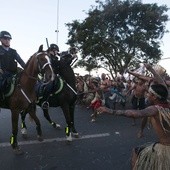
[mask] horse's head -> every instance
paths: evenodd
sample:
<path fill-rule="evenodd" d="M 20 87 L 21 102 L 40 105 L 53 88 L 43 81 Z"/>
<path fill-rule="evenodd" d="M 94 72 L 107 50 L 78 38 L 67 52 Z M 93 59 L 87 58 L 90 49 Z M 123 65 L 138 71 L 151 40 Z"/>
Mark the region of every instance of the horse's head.
<path fill-rule="evenodd" d="M 69 50 L 61 53 L 60 55 L 60 59 L 61 61 L 59 62 L 64 63 L 61 65 L 68 65 L 72 66 L 75 62 L 75 60 L 76 62 L 78 58 L 77 55 L 77 49 L 75 48 L 70 48 Z"/>
<path fill-rule="evenodd" d="M 36 57 L 37 60 L 38 72 L 39 73 L 43 76 L 43 80 L 46 84 L 47 83 L 54 80 L 54 74 L 51 64 L 49 56 L 47 52 L 45 51 L 43 51 L 43 47 L 42 44 L 39 48 L 38 52 L 37 52 L 35 57 Z"/>

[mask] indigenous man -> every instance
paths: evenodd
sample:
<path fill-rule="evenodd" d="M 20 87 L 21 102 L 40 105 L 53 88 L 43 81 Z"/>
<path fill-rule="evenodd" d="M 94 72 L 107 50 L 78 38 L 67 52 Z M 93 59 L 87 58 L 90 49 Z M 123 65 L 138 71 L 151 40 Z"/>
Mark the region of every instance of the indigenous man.
<path fill-rule="evenodd" d="M 110 91 L 111 83 L 112 85 L 111 79 L 108 74 L 102 73 L 101 76 L 101 83 L 100 87 L 103 92 L 104 96 L 105 104 L 107 107 L 111 107 L 109 105 L 109 98 L 111 94 Z"/>
<path fill-rule="evenodd" d="M 133 109 L 138 109 L 140 110 L 145 108 L 145 93 L 147 92 L 148 88 L 145 84 L 145 81 L 141 79 L 138 79 L 136 83 L 127 91 L 127 94 L 132 91 L 132 98 L 131 100 Z M 135 118 L 134 121 L 133 125 L 135 125 Z"/>
<path fill-rule="evenodd" d="M 153 84 L 155 85 L 151 85 L 148 91 L 147 98 L 151 105 L 146 108 L 142 110 L 113 110 L 105 107 L 101 107 L 97 110 L 101 113 L 102 112 L 106 112 L 115 115 L 130 117 L 137 118 L 146 117 L 150 117 L 152 125 L 156 133 L 158 138 L 158 142 L 148 145 L 140 147 L 133 149 L 132 160 L 132 166 L 133 170 L 169 170 L 170 168 L 170 105 L 167 101 L 168 93 L 167 89 L 164 85 L 160 84 Z"/>
<path fill-rule="evenodd" d="M 166 73 L 166 70 L 162 67 L 158 65 L 156 65 L 158 66 L 153 68 L 150 64 L 145 63 L 144 65 L 146 69 L 152 73 L 153 77 L 146 76 L 130 71 L 127 72 L 130 74 L 131 74 L 136 77 L 148 82 L 149 86 L 153 84 L 160 84 L 164 85 L 168 90 L 168 86 L 170 86 L 170 81 L 165 79 L 167 78 L 165 77 Z M 149 118 L 145 117 L 142 120 L 142 121 L 139 133 L 138 132 L 138 137 L 140 138 L 144 136 L 143 133 L 145 127 L 147 123 Z M 149 105 L 148 101 L 147 104 L 148 105 Z"/>

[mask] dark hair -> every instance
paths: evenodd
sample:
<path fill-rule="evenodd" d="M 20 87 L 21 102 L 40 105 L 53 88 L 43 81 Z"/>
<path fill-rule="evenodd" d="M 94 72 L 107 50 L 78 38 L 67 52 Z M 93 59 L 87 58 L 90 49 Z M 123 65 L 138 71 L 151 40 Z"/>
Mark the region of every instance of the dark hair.
<path fill-rule="evenodd" d="M 161 101 L 167 100 L 168 95 L 168 91 L 166 87 L 164 85 L 160 84 L 155 84 L 151 85 L 152 90 L 161 97 L 158 97 L 159 100 L 163 100 Z"/>

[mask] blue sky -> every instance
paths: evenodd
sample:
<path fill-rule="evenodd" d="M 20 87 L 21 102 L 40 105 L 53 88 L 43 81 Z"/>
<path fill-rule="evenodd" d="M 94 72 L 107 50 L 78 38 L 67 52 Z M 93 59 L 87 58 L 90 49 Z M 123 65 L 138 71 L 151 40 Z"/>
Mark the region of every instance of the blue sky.
<path fill-rule="evenodd" d="M 59 29 L 58 38 L 58 44 L 61 51 L 67 50 L 68 46 L 65 44 L 67 41 L 68 32 L 67 28 L 64 24 L 71 22 L 76 19 L 83 20 L 86 16 L 85 12 L 87 12 L 91 5 L 95 5 L 95 0 L 9 0 L 5 1 L 0 0 L 1 4 L 0 17 L 1 24 L 0 25 L 0 30 L 6 30 L 10 32 L 13 38 L 11 42 L 11 47 L 16 49 L 23 59 L 27 61 L 32 54 L 37 51 L 40 45 L 43 44 L 45 50 L 47 47 L 46 42 L 46 38 L 48 38 L 49 43 L 57 43 L 57 33 L 55 32 L 58 24 L 58 31 Z M 163 39 L 161 48 L 164 54 L 164 58 L 170 57 L 169 52 L 170 33 L 165 35 Z M 141 0 L 145 3 L 157 3 L 160 5 L 165 4 L 170 8 L 170 0 Z M 168 60 L 163 60 L 159 63 L 169 71 L 170 74 L 170 68 L 168 69 L 168 63 L 170 63 L 170 59 Z M 166 29 L 170 30 L 170 24 L 169 22 Z M 57 7 L 59 7 L 59 11 L 57 13 Z M 168 14 L 170 17 L 170 10 Z M 59 1 L 59 6 L 57 5 Z M 58 15 L 58 20 L 56 19 Z"/>

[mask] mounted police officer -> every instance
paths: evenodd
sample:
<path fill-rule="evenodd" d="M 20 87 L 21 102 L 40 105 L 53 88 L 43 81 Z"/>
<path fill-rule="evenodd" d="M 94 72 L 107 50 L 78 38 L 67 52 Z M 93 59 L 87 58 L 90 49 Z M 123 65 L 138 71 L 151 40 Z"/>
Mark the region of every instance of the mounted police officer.
<path fill-rule="evenodd" d="M 71 65 L 76 61 L 73 62 L 74 59 L 78 60 L 77 59 L 77 52 L 78 52 L 76 47 L 70 47 L 67 51 L 63 51 L 60 55 L 60 60 L 62 61 L 63 60 L 67 61 L 67 64 Z"/>
<path fill-rule="evenodd" d="M 0 34 L 0 41 L 2 45 L 0 45 L 0 100 L 3 100 L 4 98 L 4 94 L 3 94 L 5 83 L 4 83 L 7 78 L 12 76 L 17 73 L 17 61 L 20 64 L 23 69 L 25 65 L 25 63 L 21 58 L 17 52 L 17 51 L 11 48 L 10 47 L 10 42 L 12 38 L 11 34 L 9 32 L 5 31 L 1 31 Z"/>
<path fill-rule="evenodd" d="M 50 44 L 50 46 L 47 51 L 50 56 L 51 63 L 55 74 L 57 75 L 58 73 L 58 67 L 57 67 L 59 64 L 59 60 L 58 56 L 60 56 L 59 51 L 59 47 L 55 44 Z M 48 109 L 49 107 L 48 98 L 49 100 L 50 94 L 50 93 L 53 89 L 53 83 L 55 82 L 48 84 L 47 86 L 43 86 L 40 84 L 38 84 L 38 87 L 40 91 L 43 90 L 43 99 L 44 101 L 41 106 L 44 109 Z"/>
<path fill-rule="evenodd" d="M 54 44 L 50 44 L 50 46 L 48 50 L 48 52 L 50 55 L 51 63 L 55 74 L 59 73 L 58 72 L 57 68 L 58 69 L 57 67 L 56 69 L 57 64 L 58 66 L 59 60 L 58 56 L 60 56 L 59 52 L 59 48 L 58 45 Z"/>

